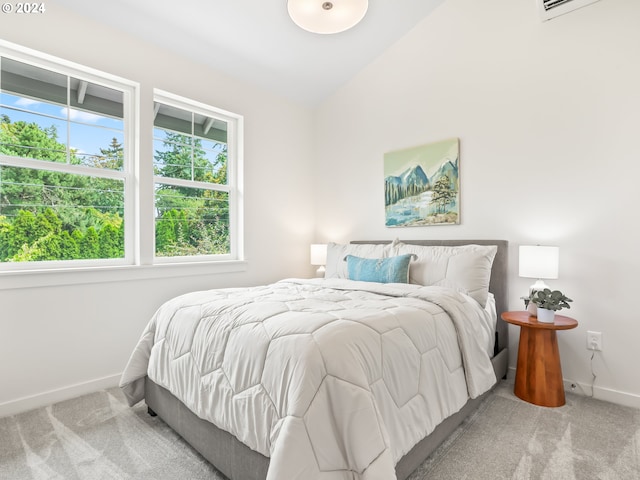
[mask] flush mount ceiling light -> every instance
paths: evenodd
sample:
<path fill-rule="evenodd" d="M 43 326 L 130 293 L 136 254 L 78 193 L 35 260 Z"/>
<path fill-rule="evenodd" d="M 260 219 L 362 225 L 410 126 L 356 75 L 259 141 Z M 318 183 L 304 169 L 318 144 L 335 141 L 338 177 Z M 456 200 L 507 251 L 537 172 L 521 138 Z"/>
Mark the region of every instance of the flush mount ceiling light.
<path fill-rule="evenodd" d="M 299 27 L 310 32 L 322 34 L 330 34 L 342 32 L 354 26 L 361 21 L 368 9 L 368 0 L 288 0 L 288 12 L 291 18 Z"/>

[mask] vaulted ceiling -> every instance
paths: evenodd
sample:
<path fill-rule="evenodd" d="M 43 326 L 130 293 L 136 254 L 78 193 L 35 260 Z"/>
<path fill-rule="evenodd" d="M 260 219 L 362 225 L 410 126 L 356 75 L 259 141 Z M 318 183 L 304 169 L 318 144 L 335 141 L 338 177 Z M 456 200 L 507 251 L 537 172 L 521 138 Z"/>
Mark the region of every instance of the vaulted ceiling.
<path fill-rule="evenodd" d="M 434 10 L 443 0 L 370 0 L 368 12 L 362 22 L 352 29 L 338 34 L 326 35 L 313 34 L 299 28 L 289 19 L 286 0 L 111 0 L 107 1 L 57 0 L 63 7 L 200 62 L 240 80 L 250 83 L 306 105 L 316 105 L 347 81 Z"/>

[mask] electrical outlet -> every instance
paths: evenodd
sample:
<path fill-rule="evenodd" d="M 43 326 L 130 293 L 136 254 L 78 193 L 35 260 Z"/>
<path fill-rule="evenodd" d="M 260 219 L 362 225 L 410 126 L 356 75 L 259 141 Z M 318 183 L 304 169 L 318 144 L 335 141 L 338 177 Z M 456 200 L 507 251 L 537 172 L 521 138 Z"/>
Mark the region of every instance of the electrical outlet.
<path fill-rule="evenodd" d="M 602 332 L 587 331 L 587 350 L 602 351 Z"/>

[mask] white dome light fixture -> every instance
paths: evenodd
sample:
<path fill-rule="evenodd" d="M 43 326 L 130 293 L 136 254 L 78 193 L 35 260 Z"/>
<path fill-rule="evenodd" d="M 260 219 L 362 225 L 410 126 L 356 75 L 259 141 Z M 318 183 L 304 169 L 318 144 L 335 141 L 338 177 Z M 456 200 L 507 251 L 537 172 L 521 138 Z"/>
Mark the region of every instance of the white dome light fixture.
<path fill-rule="evenodd" d="M 329 34 L 338 33 L 350 29 L 362 20 L 366 13 L 368 8 L 368 0 L 288 0 L 288 12 L 291 18 L 299 27 L 312 33 L 325 34 Z"/>

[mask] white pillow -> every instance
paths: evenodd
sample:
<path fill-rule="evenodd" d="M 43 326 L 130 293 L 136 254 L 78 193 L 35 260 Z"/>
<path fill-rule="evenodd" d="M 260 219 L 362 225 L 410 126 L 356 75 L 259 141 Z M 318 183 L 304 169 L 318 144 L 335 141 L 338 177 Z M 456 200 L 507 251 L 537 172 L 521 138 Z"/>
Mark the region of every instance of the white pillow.
<path fill-rule="evenodd" d="M 348 279 L 347 262 L 343 260 L 348 255 L 364 258 L 386 258 L 390 256 L 394 243 L 382 244 L 343 244 L 329 243 L 327 246 L 327 257 L 325 269 L 325 278 L 343 278 Z"/>
<path fill-rule="evenodd" d="M 392 255 L 415 254 L 418 258 L 411 263 L 410 276 L 410 283 L 428 286 L 434 285 L 448 287 L 467 294 L 473 298 L 484 308 L 487 302 L 492 264 L 497 251 L 497 245 L 477 245 L 473 244 L 460 246 L 428 246 L 414 245 L 398 242 L 394 244 Z"/>

